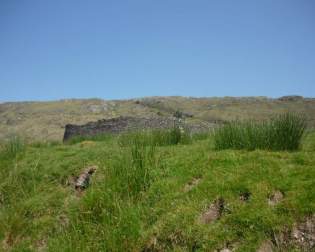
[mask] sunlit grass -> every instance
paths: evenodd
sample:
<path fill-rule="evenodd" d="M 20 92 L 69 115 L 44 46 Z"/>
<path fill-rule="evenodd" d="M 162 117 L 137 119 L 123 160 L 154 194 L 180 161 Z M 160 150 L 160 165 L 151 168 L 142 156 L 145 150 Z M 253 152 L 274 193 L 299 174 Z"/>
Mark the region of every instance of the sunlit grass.
<path fill-rule="evenodd" d="M 289 150 L 291 151 L 300 149 L 301 141 L 306 129 L 306 118 L 300 115 L 290 113 L 286 113 L 274 117 L 268 120 L 259 122 L 253 121 L 236 121 L 228 123 L 217 129 L 214 134 L 215 146 L 216 150 L 229 149 L 243 149 L 252 150 L 256 149 L 277 150 Z"/>

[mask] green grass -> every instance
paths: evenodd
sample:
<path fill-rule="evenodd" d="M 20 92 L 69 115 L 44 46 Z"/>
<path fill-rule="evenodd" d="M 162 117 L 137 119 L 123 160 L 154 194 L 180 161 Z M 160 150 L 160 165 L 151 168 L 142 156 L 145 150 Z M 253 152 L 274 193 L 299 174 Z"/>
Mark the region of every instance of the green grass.
<path fill-rule="evenodd" d="M 119 136 L 118 141 L 121 146 L 132 146 L 136 144 L 139 144 L 147 146 L 162 146 L 182 144 L 190 144 L 192 141 L 192 137 L 189 133 L 178 127 L 174 127 L 170 129 L 160 130 L 149 130 L 141 131 L 130 133 L 125 133 Z"/>
<path fill-rule="evenodd" d="M 24 153 L 26 145 L 24 140 L 19 136 L 13 135 L 15 136 L 12 136 L 5 142 L 0 147 L 0 158 L 4 159 L 8 159 L 17 158 L 19 154 L 20 155 Z"/>
<path fill-rule="evenodd" d="M 74 144 L 79 143 L 85 141 L 107 141 L 113 138 L 114 136 L 112 134 L 104 133 L 105 134 L 101 134 L 89 136 L 76 136 L 68 140 L 67 140 L 66 144 Z"/>
<path fill-rule="evenodd" d="M 215 147 L 217 150 L 228 149 L 242 149 L 253 150 L 257 149 L 274 150 L 287 150 L 291 151 L 298 150 L 301 144 L 302 138 L 306 130 L 306 121 L 305 117 L 297 114 L 289 113 L 285 113 L 274 117 L 268 120 L 259 122 L 253 121 L 236 121 L 228 123 L 219 128 L 215 132 Z"/>
<path fill-rule="evenodd" d="M 249 152 L 245 150 L 229 150 L 215 151 L 212 138 L 204 136 L 191 140 L 190 144 L 146 144 L 146 138 L 133 135 L 125 136 L 128 144 L 121 144 L 121 139 L 115 137 L 101 141 L 94 141 L 89 144 L 78 143 L 70 145 L 39 144 L 26 146 L 24 154 L 12 159 L 0 159 L 0 250 L 7 251 L 148 251 L 154 244 L 156 251 L 212 251 L 223 248 L 226 243 L 237 244 L 237 251 L 255 251 L 261 242 L 306 216 L 315 212 L 314 178 L 315 174 L 315 133 L 309 133 L 303 141 L 302 149 L 297 152 L 256 150 Z M 82 196 L 78 196 L 70 182 L 72 177 L 89 165 L 98 165 L 97 172 L 93 174 L 90 186 Z M 220 219 L 212 224 L 201 224 L 198 220 L 203 211 L 218 197 L 224 198 L 227 210 Z M 277 190 L 282 191 L 286 198 L 277 205 L 271 208 L 267 202 L 268 195 Z M 196 177 L 201 181 L 188 192 L 183 188 Z M 239 195 L 244 192 L 249 192 L 251 196 L 248 202 L 240 202 Z"/>

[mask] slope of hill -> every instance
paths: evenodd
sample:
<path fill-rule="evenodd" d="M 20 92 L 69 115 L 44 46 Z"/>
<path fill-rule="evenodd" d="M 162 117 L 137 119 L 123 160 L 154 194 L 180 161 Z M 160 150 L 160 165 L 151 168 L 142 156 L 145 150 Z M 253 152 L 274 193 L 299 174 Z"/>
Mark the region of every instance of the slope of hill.
<path fill-rule="evenodd" d="M 247 118 L 262 119 L 268 117 L 273 114 L 287 111 L 291 111 L 305 113 L 309 120 L 310 126 L 315 126 L 315 99 L 296 97 L 285 97 L 281 99 L 271 99 L 264 97 L 245 97 L 239 98 L 235 97 L 213 98 L 173 97 L 150 97 L 130 100 L 116 100 L 108 101 L 97 99 L 88 99 L 84 100 L 76 99 L 65 100 L 46 102 L 28 102 L 6 103 L 0 104 L 0 139 L 12 134 L 18 134 L 36 140 L 61 140 L 63 135 L 65 125 L 69 123 L 74 124 L 82 124 L 93 121 L 121 116 L 136 116 L 140 117 L 161 116 L 168 116 L 172 115 L 177 111 L 184 113 L 189 121 L 196 122 L 204 121 L 213 122 Z"/>
<path fill-rule="evenodd" d="M 109 138 L 102 141 L 86 141 L 70 145 L 60 143 L 34 144 L 20 149 L 16 156 L 0 156 L 0 250 L 7 251 L 226 251 L 313 251 L 315 243 L 315 190 L 315 135 L 310 133 L 304 141 L 303 150 L 296 152 L 245 151 L 226 150 L 217 152 L 213 148 L 211 138 L 196 140 L 189 144 L 170 145 L 144 148 L 139 145 L 121 145 L 119 138 Z M 85 191 L 76 190 L 74 183 L 76 177 L 88 166 L 98 166 L 92 177 L 90 185 Z"/>

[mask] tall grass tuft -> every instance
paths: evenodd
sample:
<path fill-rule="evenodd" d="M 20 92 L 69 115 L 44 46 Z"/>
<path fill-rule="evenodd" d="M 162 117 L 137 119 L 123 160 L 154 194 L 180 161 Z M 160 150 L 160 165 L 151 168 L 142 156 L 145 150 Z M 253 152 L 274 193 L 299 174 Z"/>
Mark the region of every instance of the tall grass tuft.
<path fill-rule="evenodd" d="M 189 144 L 192 140 L 190 134 L 185 131 L 178 126 L 174 126 L 174 127 L 170 129 L 152 130 L 143 131 L 130 133 L 126 133 L 119 136 L 118 143 L 122 146 L 132 146 L 136 142 L 141 142 L 142 145 L 147 146 L 159 146 L 176 145 L 181 143 L 184 144 Z"/>
<path fill-rule="evenodd" d="M 1 153 L 0 154 L 3 159 L 9 159 L 16 158 L 20 153 L 24 153 L 26 146 L 25 142 L 24 141 L 21 137 L 17 136 L 12 136 L 2 145 L 1 149 Z"/>
<path fill-rule="evenodd" d="M 302 115 L 291 113 L 287 113 L 278 115 L 268 120 L 260 122 L 252 121 L 243 121 L 245 122 L 236 121 L 228 123 L 217 129 L 214 134 L 215 149 L 219 150 L 226 149 L 243 149 L 252 150 L 256 149 L 275 150 L 287 150 L 291 151 L 299 149 L 301 141 L 306 129 L 306 118 Z"/>
<path fill-rule="evenodd" d="M 131 145 L 120 149 L 119 154 L 114 160 L 113 164 L 108 169 L 109 174 L 107 176 L 111 182 L 115 192 L 119 194 L 123 198 L 137 198 L 141 192 L 146 191 L 150 186 L 153 180 L 153 172 L 157 165 L 156 158 L 156 147 L 152 145 L 148 145 L 141 136 L 142 135 L 138 135 L 133 137 Z"/>

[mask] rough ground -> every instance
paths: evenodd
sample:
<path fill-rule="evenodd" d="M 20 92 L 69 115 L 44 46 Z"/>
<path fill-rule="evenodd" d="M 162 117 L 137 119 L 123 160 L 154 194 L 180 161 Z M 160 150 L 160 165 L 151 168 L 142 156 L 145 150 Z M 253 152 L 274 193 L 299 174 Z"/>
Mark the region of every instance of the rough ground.
<path fill-rule="evenodd" d="M 28 137 L 33 140 L 62 140 L 65 127 L 66 124 L 74 124 L 78 125 L 104 119 L 115 118 L 121 116 L 148 117 L 154 117 L 158 116 L 167 117 L 171 116 L 179 110 L 189 122 L 205 123 L 205 124 L 237 119 L 249 118 L 262 119 L 266 118 L 274 114 L 286 111 L 292 111 L 305 113 L 309 120 L 309 124 L 314 127 L 315 125 L 315 99 L 298 97 L 286 97 L 278 99 L 272 99 L 264 97 L 245 97 L 241 98 L 235 97 L 213 98 L 171 97 L 149 97 L 129 100 L 115 100 L 109 101 L 98 99 L 89 99 L 85 100 L 73 99 L 45 102 L 12 102 L 0 104 L 0 139 L 16 133 Z"/>
<path fill-rule="evenodd" d="M 310 133 L 304 140 L 303 149 L 297 152 L 245 151 L 228 150 L 222 151 L 214 151 L 211 138 L 196 140 L 189 144 L 162 146 L 152 149 L 142 149 L 142 157 L 133 147 L 121 147 L 115 138 L 99 141 L 86 141 L 73 144 L 37 143 L 26 147 L 25 151 L 13 158 L 0 158 L 0 251 L 217 251 L 226 252 L 314 251 L 315 247 L 315 192 L 315 133 Z M 83 192 L 78 193 L 75 187 L 77 182 L 84 185 Z M 97 170 L 92 176 L 88 176 L 90 169 L 97 166 Z M 143 180 L 148 173 L 149 179 Z M 143 174 L 142 168 L 147 168 Z M 143 181 L 147 186 L 143 187 Z"/>

